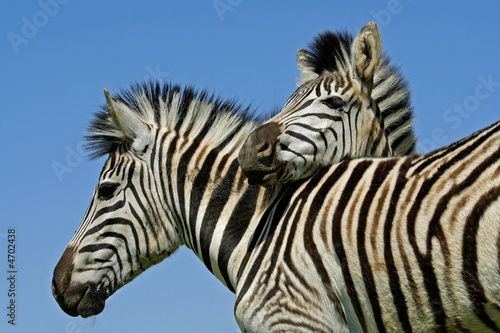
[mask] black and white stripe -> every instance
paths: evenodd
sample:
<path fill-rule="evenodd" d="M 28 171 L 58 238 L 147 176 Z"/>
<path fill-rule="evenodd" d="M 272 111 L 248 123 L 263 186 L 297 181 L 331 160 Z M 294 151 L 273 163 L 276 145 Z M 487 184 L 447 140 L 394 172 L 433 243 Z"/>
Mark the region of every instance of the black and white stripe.
<path fill-rule="evenodd" d="M 343 162 L 321 170 L 307 181 L 284 184 L 276 192 L 276 202 L 271 204 L 262 229 L 269 229 L 267 237 L 258 244 L 243 272 L 245 279 L 238 291 L 236 312 L 246 318 L 245 326 L 273 331 L 332 332 L 432 332 L 440 331 L 499 332 L 500 325 L 500 122 L 452 145 L 425 155 L 395 158 L 357 159 Z"/>

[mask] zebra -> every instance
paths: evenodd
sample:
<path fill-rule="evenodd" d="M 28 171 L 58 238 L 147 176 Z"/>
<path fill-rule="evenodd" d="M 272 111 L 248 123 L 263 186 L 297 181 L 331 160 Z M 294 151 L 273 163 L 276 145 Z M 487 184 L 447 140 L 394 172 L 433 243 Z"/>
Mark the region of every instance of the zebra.
<path fill-rule="evenodd" d="M 355 39 L 347 33 L 325 33 L 318 36 L 310 46 L 310 51 L 299 49 L 298 54 L 298 67 L 301 75 L 302 83 L 290 97 L 281 111 L 255 130 L 242 147 L 239 154 L 239 161 L 250 184 L 270 186 L 309 177 L 320 168 L 345 159 L 366 156 L 401 156 L 415 154 L 416 138 L 412 128 L 413 116 L 408 87 L 398 68 L 390 64 L 389 58 L 382 55 L 382 42 L 376 22 L 369 22 Z"/>
<path fill-rule="evenodd" d="M 282 154 L 286 159 L 276 162 L 272 154 L 278 154 L 284 133 L 278 130 L 271 134 L 264 128 L 270 124 L 276 128 L 297 126 L 303 120 L 312 127 L 323 111 L 300 95 L 279 114 L 254 131 L 244 145 L 238 157 L 244 173 L 254 178 L 249 182 L 266 186 L 275 185 L 287 203 L 286 225 L 276 232 L 300 233 L 307 258 L 318 258 L 319 263 L 313 263 L 318 271 L 326 273 L 323 281 L 336 281 L 343 291 L 345 298 L 338 296 L 338 290 L 328 290 L 330 298 L 339 300 L 339 313 L 346 308 L 346 302 L 359 322 L 345 325 L 352 331 L 478 331 L 500 331 L 500 147 L 500 121 L 460 141 L 430 153 L 403 157 L 370 157 L 351 159 L 346 156 L 339 160 L 332 159 L 329 166 L 322 165 L 323 161 L 310 156 L 310 147 L 321 147 L 325 139 L 308 135 L 302 144 L 295 141 L 293 154 Z M 276 174 L 278 163 L 296 171 L 293 179 Z M 324 268 L 331 252 L 337 268 L 332 271 Z M 310 159 L 307 168 L 295 155 Z M 314 175 L 307 180 L 309 169 L 314 169 Z M 305 236 L 303 230 L 309 230 L 309 236 Z M 292 248 L 289 244 L 283 255 Z"/>
<path fill-rule="evenodd" d="M 321 296 L 322 275 L 312 269 L 307 277 L 298 276 L 312 294 L 306 294 L 302 287 L 287 282 L 278 286 L 267 280 L 282 269 L 275 264 L 287 264 L 291 258 L 279 259 L 278 246 L 269 244 L 292 244 L 292 239 L 284 241 L 283 235 L 276 233 L 276 224 L 293 212 L 286 209 L 286 202 L 272 189 L 249 186 L 238 164 L 237 152 L 245 140 L 261 121 L 253 118 L 250 110 L 231 101 L 225 101 L 207 93 L 168 84 L 146 83 L 112 96 L 105 90 L 106 104 L 95 116 L 87 137 L 92 158 L 108 156 L 86 213 L 54 270 L 52 292 L 63 311 L 72 316 L 88 317 L 102 312 L 107 298 L 150 267 L 166 258 L 182 245 L 187 245 L 226 287 L 235 293 L 235 317 L 243 332 L 304 331 L 330 331 L 343 326 L 331 320 L 345 317 L 352 321 L 348 309 L 339 316 L 337 303 L 333 304 Z M 290 276 L 287 268 L 282 277 Z M 270 294 L 266 288 L 275 285 Z M 277 295 L 281 304 L 277 308 Z"/>
<path fill-rule="evenodd" d="M 150 267 L 162 261 L 182 245 L 188 246 L 223 284 L 234 292 L 243 267 L 241 261 L 257 217 L 263 214 L 271 192 L 253 188 L 249 189 L 237 163 L 235 152 L 258 122 L 251 119 L 249 108 L 240 106 L 233 101 L 224 101 L 204 91 L 198 93 L 194 88 L 150 82 L 135 86 L 113 97 L 105 90 L 106 106 L 97 113 L 90 127 L 87 137 L 91 158 L 109 155 L 83 220 L 55 268 L 52 286 L 53 295 L 62 309 L 69 315 L 86 317 L 98 314 L 104 309 L 106 298 Z"/>

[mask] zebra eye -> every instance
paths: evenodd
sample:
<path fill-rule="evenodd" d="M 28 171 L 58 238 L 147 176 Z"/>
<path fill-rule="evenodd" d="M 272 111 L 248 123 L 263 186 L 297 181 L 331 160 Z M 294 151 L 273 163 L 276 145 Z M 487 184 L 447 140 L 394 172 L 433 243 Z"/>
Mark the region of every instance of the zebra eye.
<path fill-rule="evenodd" d="M 345 102 L 340 97 L 336 96 L 332 96 L 325 99 L 321 100 L 321 104 L 322 103 L 331 109 L 338 109 L 343 107 L 344 105 L 345 107 Z"/>
<path fill-rule="evenodd" d="M 108 200 L 112 197 L 119 185 L 120 184 L 116 183 L 107 182 L 102 184 L 101 184 L 98 190 L 98 199 L 103 200 Z"/>

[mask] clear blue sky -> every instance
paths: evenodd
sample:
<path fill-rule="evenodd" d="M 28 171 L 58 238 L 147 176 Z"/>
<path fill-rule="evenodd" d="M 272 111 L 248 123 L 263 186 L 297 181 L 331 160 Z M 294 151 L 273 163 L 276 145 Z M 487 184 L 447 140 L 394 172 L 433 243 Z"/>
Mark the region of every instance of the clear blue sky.
<path fill-rule="evenodd" d="M 50 288 L 53 269 L 81 220 L 89 202 L 104 160 L 88 161 L 81 151 L 82 137 L 93 112 L 104 102 L 103 87 L 115 92 L 135 82 L 152 78 L 209 89 L 227 98 L 236 97 L 244 103 L 251 103 L 262 113 L 283 105 L 294 89 L 298 74 L 295 63 L 297 49 L 305 47 L 317 33 L 327 30 L 344 29 L 356 34 L 367 21 L 378 21 L 385 51 L 400 66 L 411 86 L 421 153 L 442 146 L 464 137 L 500 119 L 500 3 L 496 1 L 333 1 L 259 1 L 237 0 L 205 1 L 95 1 L 43 0 L 39 1 L 3 1 L 0 12 L 0 86 L 2 105 L 1 135 L 2 139 L 0 171 L 2 176 L 0 213 L 0 332 L 238 332 L 233 315 L 233 294 L 208 272 L 195 255 L 185 248 L 139 277 L 111 298 L 102 314 L 92 319 L 71 318 L 62 312 L 52 297 Z M 10 226 L 17 229 L 17 326 L 7 325 L 7 230 Z"/>

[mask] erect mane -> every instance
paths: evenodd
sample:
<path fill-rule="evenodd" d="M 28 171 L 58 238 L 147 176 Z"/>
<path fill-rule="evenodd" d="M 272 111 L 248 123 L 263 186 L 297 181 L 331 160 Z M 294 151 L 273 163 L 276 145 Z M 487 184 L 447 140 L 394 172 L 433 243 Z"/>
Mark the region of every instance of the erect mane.
<path fill-rule="evenodd" d="M 353 39 L 352 35 L 344 31 L 337 32 L 325 31 L 325 32 L 318 34 L 309 45 L 310 60 L 315 72 L 320 75 L 324 74 L 324 72 L 332 72 L 350 69 L 351 46 Z"/>
<path fill-rule="evenodd" d="M 401 156 L 415 153 L 416 145 L 416 137 L 413 130 L 413 109 L 410 102 L 410 92 L 406 81 L 397 66 L 391 64 L 388 56 L 383 54 L 374 75 L 374 84 L 372 96 L 377 103 L 381 112 L 384 126 L 394 155 Z M 317 74 L 321 76 L 329 72 L 343 71 L 348 70 L 352 72 L 351 46 L 354 39 L 352 35 L 344 31 L 338 32 L 327 31 L 316 36 L 310 44 L 308 51 L 310 55 L 309 63 Z"/>
<path fill-rule="evenodd" d="M 133 85 L 129 90 L 123 90 L 118 94 L 112 97 L 124 104 L 136 113 L 143 122 L 160 126 L 166 126 L 184 135 L 188 135 L 199 140 L 203 139 L 207 143 L 215 145 L 219 149 L 225 148 L 236 149 L 246 138 L 255 127 L 260 123 L 261 119 L 255 117 L 249 107 L 242 107 L 233 100 L 223 100 L 205 91 L 198 92 L 192 87 L 181 87 L 177 85 L 163 84 L 156 82 Z M 114 152 L 123 141 L 116 128 L 114 127 L 107 109 L 104 105 L 95 115 L 91 122 L 87 137 L 87 147 L 91 158 L 97 158 Z"/>

